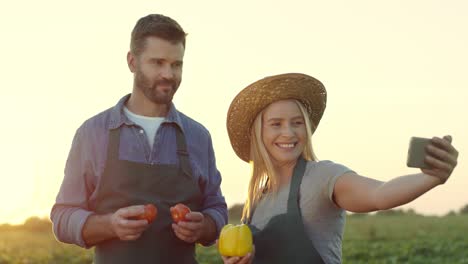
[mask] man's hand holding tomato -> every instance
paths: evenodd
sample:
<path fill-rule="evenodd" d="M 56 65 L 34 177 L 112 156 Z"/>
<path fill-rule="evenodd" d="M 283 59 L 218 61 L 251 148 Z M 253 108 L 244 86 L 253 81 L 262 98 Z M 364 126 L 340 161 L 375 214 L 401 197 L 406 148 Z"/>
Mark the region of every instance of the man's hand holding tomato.
<path fill-rule="evenodd" d="M 173 218 L 174 222 L 172 225 L 175 235 L 180 239 L 188 243 L 194 243 L 196 242 L 204 244 L 208 243 L 214 240 L 216 236 L 216 226 L 213 220 L 208 216 L 200 212 L 192 212 L 189 210 L 184 210 L 184 205 L 179 206 L 179 204 L 171 208 L 171 214 Z"/>
<path fill-rule="evenodd" d="M 135 240 L 139 238 L 149 225 L 148 219 L 142 219 L 142 215 L 146 215 L 145 206 L 143 205 L 135 205 L 133 206 L 125 207 L 118 210 L 111 215 L 111 228 L 116 237 L 117 237 L 121 240 Z"/>
<path fill-rule="evenodd" d="M 146 220 L 149 222 L 147 223 L 151 223 L 156 219 L 158 211 L 157 210 L 156 206 L 152 204 L 148 204 L 144 206 L 144 213 L 141 214 L 135 217 L 130 218 L 133 220 Z"/>
<path fill-rule="evenodd" d="M 82 231 L 82 236 L 87 246 L 93 246 L 103 241 L 117 238 L 121 240 L 135 240 L 139 238 L 143 232 L 149 225 L 148 220 L 134 220 L 144 214 L 146 214 L 144 205 L 136 205 L 132 206 L 121 208 L 113 213 L 105 214 L 92 214 L 87 218 Z"/>

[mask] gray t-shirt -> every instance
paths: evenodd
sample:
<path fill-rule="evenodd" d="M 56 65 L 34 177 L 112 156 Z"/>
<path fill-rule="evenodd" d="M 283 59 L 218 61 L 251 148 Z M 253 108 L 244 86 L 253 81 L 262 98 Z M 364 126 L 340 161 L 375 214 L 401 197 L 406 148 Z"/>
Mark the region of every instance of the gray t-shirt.
<path fill-rule="evenodd" d="M 300 189 L 300 206 L 306 231 L 314 246 L 326 263 L 341 263 L 341 257 L 342 239 L 344 228 L 346 212 L 334 203 L 332 198 L 335 182 L 342 175 L 347 172 L 352 172 L 349 168 L 331 161 L 308 161 Z M 271 218 L 277 215 L 286 213 L 290 184 L 281 187 L 276 195 L 270 193 L 265 195 L 258 204 L 252 217 L 251 224 L 262 230 Z"/>

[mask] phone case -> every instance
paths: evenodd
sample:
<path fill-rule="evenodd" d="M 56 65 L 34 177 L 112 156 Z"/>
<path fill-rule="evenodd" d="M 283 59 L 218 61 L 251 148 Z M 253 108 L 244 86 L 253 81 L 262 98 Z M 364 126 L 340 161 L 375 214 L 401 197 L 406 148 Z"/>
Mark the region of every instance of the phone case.
<path fill-rule="evenodd" d="M 426 138 L 414 137 L 412 137 L 410 141 L 409 149 L 408 150 L 407 165 L 408 167 L 419 168 L 429 168 L 429 167 L 424 161 L 424 160 L 426 153 L 425 148 L 429 143 L 430 145 L 430 139 Z"/>

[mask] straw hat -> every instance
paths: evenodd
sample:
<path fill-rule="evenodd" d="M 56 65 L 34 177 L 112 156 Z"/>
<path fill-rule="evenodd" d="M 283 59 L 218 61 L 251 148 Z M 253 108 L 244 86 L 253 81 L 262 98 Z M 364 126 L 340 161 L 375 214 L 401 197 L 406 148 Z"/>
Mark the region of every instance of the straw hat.
<path fill-rule="evenodd" d="M 233 100 L 229 108 L 227 116 L 227 128 L 231 144 L 237 155 L 244 161 L 249 162 L 250 158 L 250 129 L 256 116 L 265 108 L 270 104 L 276 101 L 287 99 L 296 99 L 302 103 L 309 114 L 313 132 L 318 125 L 325 109 L 326 105 L 326 90 L 322 83 L 318 80 L 308 75 L 297 73 L 289 73 L 266 77 L 251 84 L 242 90 Z"/>

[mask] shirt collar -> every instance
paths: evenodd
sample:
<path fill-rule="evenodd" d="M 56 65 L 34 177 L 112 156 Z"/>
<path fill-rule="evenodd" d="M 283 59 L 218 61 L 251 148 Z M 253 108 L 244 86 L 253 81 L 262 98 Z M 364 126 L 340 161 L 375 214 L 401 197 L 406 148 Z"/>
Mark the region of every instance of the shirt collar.
<path fill-rule="evenodd" d="M 110 118 L 110 122 L 109 129 L 115 129 L 120 127 L 124 124 L 128 126 L 135 125 L 124 113 L 123 109 L 127 100 L 129 99 L 131 94 L 127 94 L 119 100 L 117 104 L 111 109 Z M 174 104 L 171 102 L 167 115 L 163 123 L 171 123 L 175 124 L 180 127 L 180 128 L 184 133 L 183 125 L 182 127 L 181 117 Z"/>

